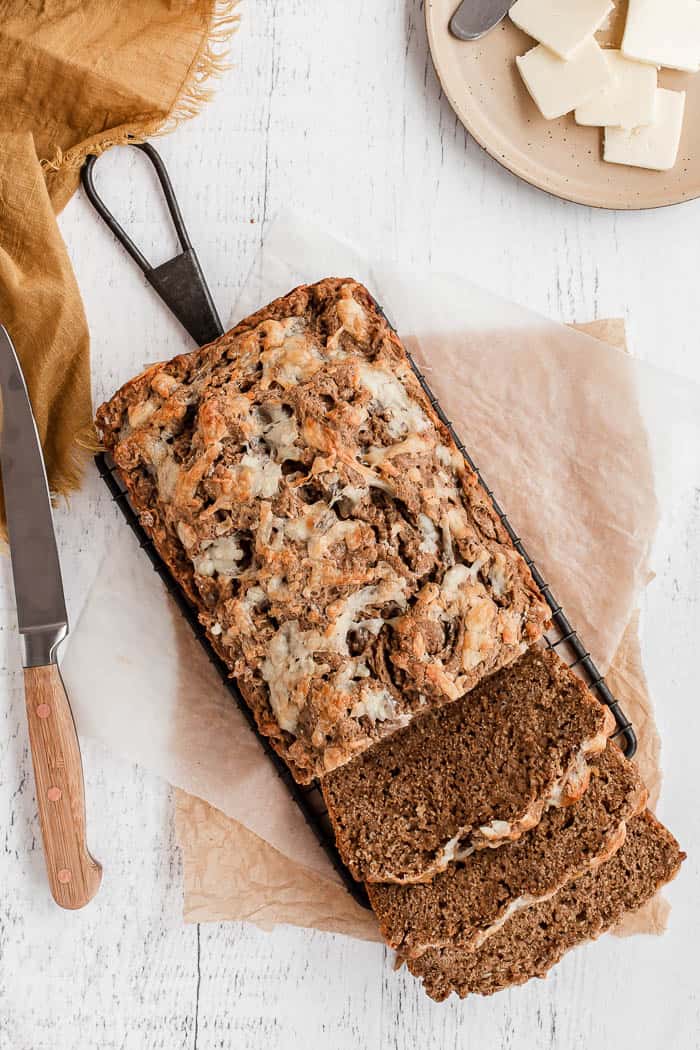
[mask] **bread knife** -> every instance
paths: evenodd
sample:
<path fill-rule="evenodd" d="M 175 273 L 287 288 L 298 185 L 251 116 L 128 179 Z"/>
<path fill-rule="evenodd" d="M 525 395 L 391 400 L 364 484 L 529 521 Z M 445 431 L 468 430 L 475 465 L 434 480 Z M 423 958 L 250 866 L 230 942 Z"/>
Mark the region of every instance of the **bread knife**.
<path fill-rule="evenodd" d="M 57 664 L 57 648 L 68 633 L 68 621 L 46 475 L 40 441 L 20 364 L 8 332 L 0 325 L 0 389 L 2 393 L 2 433 L 0 439 L 0 457 L 19 630 L 22 637 L 25 699 L 38 807 L 50 890 L 57 904 L 68 909 L 81 908 L 93 898 L 100 885 L 102 869 L 87 850 L 84 783 L 78 739 L 70 707 Z"/>
<path fill-rule="evenodd" d="M 463 0 L 450 21 L 450 32 L 460 40 L 471 41 L 479 39 L 500 23 L 513 5 L 514 0 Z"/>

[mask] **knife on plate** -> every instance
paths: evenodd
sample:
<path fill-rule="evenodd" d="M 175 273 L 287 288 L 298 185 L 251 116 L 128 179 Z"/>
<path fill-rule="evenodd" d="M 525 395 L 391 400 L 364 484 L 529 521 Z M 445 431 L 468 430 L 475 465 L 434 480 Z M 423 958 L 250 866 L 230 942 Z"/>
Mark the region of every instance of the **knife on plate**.
<path fill-rule="evenodd" d="M 103 870 L 87 850 L 84 783 L 78 740 L 70 706 L 57 665 L 57 648 L 69 631 L 47 479 L 38 433 L 20 364 L 8 332 L 0 325 L 0 389 L 2 393 L 2 433 L 0 437 L 0 457 L 19 630 L 22 637 L 25 697 L 38 807 L 49 883 L 54 900 L 63 908 L 76 909 L 88 903 L 98 890 Z"/>
<path fill-rule="evenodd" d="M 461 40 L 468 41 L 478 40 L 500 23 L 513 5 L 514 0 L 463 0 L 450 21 L 450 30 L 454 36 Z"/>

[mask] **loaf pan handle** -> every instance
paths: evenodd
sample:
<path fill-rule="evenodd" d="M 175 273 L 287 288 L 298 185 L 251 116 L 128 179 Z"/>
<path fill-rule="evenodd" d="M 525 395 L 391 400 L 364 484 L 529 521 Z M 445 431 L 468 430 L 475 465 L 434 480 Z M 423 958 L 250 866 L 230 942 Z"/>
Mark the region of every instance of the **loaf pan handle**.
<path fill-rule="evenodd" d="M 182 252 L 157 267 L 152 267 L 148 261 L 107 207 L 95 188 L 94 171 L 98 158 L 92 155 L 87 158 L 81 173 L 82 182 L 88 198 L 100 216 L 137 265 L 162 300 L 199 346 L 203 346 L 221 336 L 224 330 L 195 251 L 191 243 L 168 173 L 160 155 L 150 143 L 134 143 L 133 147 L 142 151 L 148 158 L 156 171 L 181 248 Z"/>

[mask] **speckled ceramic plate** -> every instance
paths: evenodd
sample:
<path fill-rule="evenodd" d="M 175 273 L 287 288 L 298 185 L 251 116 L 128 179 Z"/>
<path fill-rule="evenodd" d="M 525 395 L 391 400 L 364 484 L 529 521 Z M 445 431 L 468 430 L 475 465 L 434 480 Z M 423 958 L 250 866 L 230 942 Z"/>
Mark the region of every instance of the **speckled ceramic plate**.
<path fill-rule="evenodd" d="M 526 181 L 561 198 L 591 206 L 619 209 L 638 209 L 662 207 L 700 197 L 700 73 L 693 76 L 664 70 L 660 75 L 660 86 L 688 92 L 686 115 L 678 162 L 672 171 L 660 173 L 608 164 L 602 160 L 602 130 L 577 126 L 572 115 L 553 122 L 541 117 L 520 79 L 513 59 L 533 46 L 533 41 L 506 19 L 488 35 L 477 42 L 461 42 L 452 37 L 447 26 L 459 0 L 426 0 L 425 6 L 428 37 L 435 68 L 446 95 L 463 124 L 481 146 L 501 164 Z M 610 28 L 598 36 L 603 44 L 618 47 L 625 16 L 624 0 L 619 0 Z"/>

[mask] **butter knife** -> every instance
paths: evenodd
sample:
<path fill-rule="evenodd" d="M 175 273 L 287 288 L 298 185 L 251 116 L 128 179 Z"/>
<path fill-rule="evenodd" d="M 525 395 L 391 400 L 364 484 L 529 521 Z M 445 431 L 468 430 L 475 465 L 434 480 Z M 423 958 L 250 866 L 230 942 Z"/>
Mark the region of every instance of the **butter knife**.
<path fill-rule="evenodd" d="M 514 0 L 463 0 L 450 21 L 450 30 L 454 36 L 461 40 L 470 41 L 479 39 L 496 26 L 505 16 L 513 5 Z"/>
<path fill-rule="evenodd" d="M 19 630 L 22 637 L 25 697 L 37 799 L 49 885 L 55 901 L 64 908 L 77 909 L 88 903 L 99 889 L 102 871 L 87 849 L 84 783 L 78 740 L 70 706 L 56 662 L 57 648 L 68 633 L 68 620 L 52 517 L 49 492 L 40 442 L 20 364 L 8 332 L 0 325 L 0 388 L 2 392 L 2 434 L 0 438 L 0 457 Z"/>

